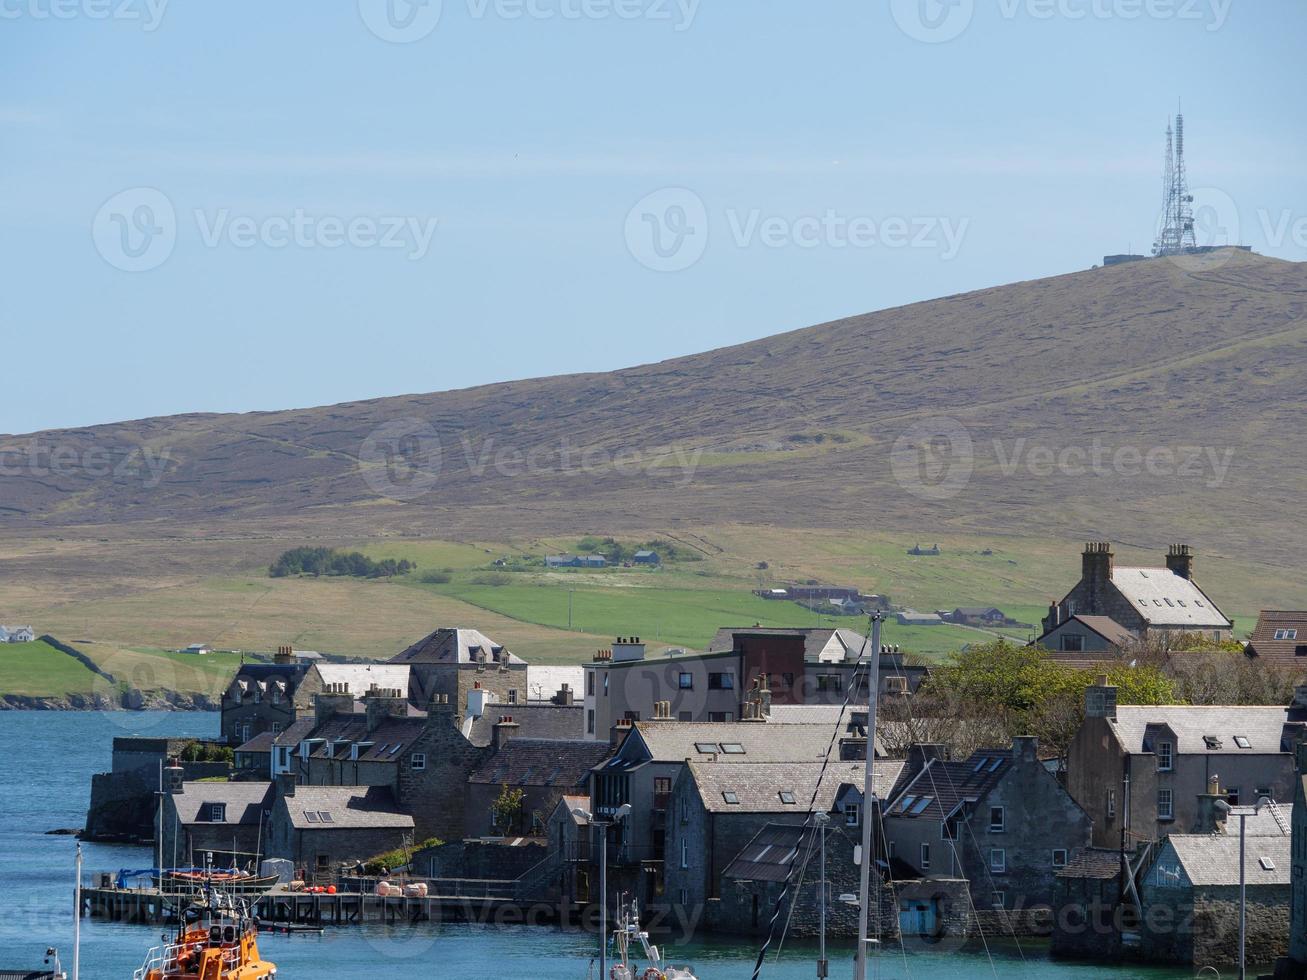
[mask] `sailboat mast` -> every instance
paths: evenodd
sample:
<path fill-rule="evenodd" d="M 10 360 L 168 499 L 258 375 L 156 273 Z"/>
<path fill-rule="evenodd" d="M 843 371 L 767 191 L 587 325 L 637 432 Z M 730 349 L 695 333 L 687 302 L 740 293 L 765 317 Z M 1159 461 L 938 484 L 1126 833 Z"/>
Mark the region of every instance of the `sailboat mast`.
<path fill-rule="evenodd" d="M 80 922 L 82 911 L 81 887 L 83 860 L 81 843 L 79 842 L 76 847 L 75 870 L 76 876 L 74 897 L 75 899 L 73 933 L 72 980 L 79 980 L 80 956 Z"/>
<path fill-rule="evenodd" d="M 873 859 L 872 846 L 872 803 L 874 796 L 874 769 L 881 644 L 881 623 L 884 615 L 878 611 L 872 614 L 871 661 L 868 667 L 868 707 L 866 757 L 864 771 L 859 898 L 859 937 L 855 961 L 854 980 L 866 980 L 868 929 L 870 913 L 870 876 Z"/>

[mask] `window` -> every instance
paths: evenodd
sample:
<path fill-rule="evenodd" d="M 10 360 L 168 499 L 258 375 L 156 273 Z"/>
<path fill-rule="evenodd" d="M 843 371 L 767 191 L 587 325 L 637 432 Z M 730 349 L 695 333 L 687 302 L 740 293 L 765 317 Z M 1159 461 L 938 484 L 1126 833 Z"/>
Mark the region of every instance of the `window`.
<path fill-rule="evenodd" d="M 410 755 L 410 767 L 412 771 L 416 772 L 425 770 L 426 764 L 426 757 L 425 753 L 419 753 L 415 752 Z"/>
<path fill-rule="evenodd" d="M 1052 867 L 1056 869 L 1065 868 L 1068 862 L 1068 850 L 1059 848 L 1061 849 L 1053 849 L 1051 859 Z"/>
<path fill-rule="evenodd" d="M 670 777 L 655 777 L 653 781 L 654 805 L 656 809 L 665 809 L 667 801 L 671 794 L 672 788 L 672 782 Z"/>
<path fill-rule="evenodd" d="M 316 824 L 320 822 L 317 811 L 303 811 L 305 819 L 309 823 Z"/>
<path fill-rule="evenodd" d="M 718 750 L 718 743 L 696 742 L 695 747 L 696 751 L 701 754 L 715 754 Z"/>
<path fill-rule="evenodd" d="M 594 709 L 587 709 L 587 734 L 595 734 L 595 713 Z"/>
<path fill-rule="evenodd" d="M 1064 633 L 1060 639 L 1060 647 L 1061 651 L 1076 652 L 1084 651 L 1084 636 L 1077 634 Z"/>
<path fill-rule="evenodd" d="M 209 806 L 209 821 L 214 822 L 225 822 L 226 814 L 226 804 L 222 803 L 211 803 Z"/>
<path fill-rule="evenodd" d="M 797 803 L 795 794 L 791 791 L 780 791 L 778 795 L 782 804 L 789 805 L 794 805 Z"/>
<path fill-rule="evenodd" d="M 992 907 L 995 909 L 1005 909 L 1005 892 L 1001 891 L 994 891 L 992 897 Z"/>
<path fill-rule="evenodd" d="M 710 723 L 729 723 L 734 721 L 734 712 L 709 712 L 709 719 Z"/>
<path fill-rule="evenodd" d="M 952 816 L 941 823 L 941 839 L 947 841 L 958 841 L 959 818 L 956 816 Z"/>
<path fill-rule="evenodd" d="M 727 743 L 721 743 L 721 749 L 724 754 L 734 755 L 737 754 L 745 754 L 745 750 L 742 744 L 729 742 Z"/>
<path fill-rule="evenodd" d="M 1169 789 L 1160 789 L 1158 793 L 1157 807 L 1159 820 L 1172 820 L 1174 817 L 1173 806 L 1173 791 Z"/>
<path fill-rule="evenodd" d="M 1209 750 L 1217 750 L 1222 748 L 1222 742 L 1219 737 L 1212 735 L 1203 736 L 1205 747 Z"/>
<path fill-rule="evenodd" d="M 278 735 L 282 732 L 283 728 L 282 724 L 279 722 L 271 722 L 271 732 L 274 736 Z"/>
<path fill-rule="evenodd" d="M 1259 857 L 1259 863 L 1263 870 L 1269 872 L 1274 872 L 1276 867 L 1272 858 L 1265 856 Z"/>
<path fill-rule="evenodd" d="M 990 761 L 988 757 L 982 757 L 973 768 L 973 773 L 979 773 L 988 763 Z"/>
<path fill-rule="evenodd" d="M 681 824 L 689 824 L 689 800 L 682 796 L 680 810 Z"/>
<path fill-rule="evenodd" d="M 1246 736 L 1240 735 L 1234 736 L 1234 741 L 1237 747 L 1241 749 L 1250 749 L 1251 745 L 1250 741 Z"/>
<path fill-rule="evenodd" d="M 1107 791 L 1106 814 L 1108 818 L 1114 818 L 1116 815 L 1116 792 L 1113 788 Z"/>
<path fill-rule="evenodd" d="M 996 873 L 1006 873 L 1006 853 L 1005 849 L 997 848 L 990 850 L 989 863 L 991 872 Z"/>
<path fill-rule="evenodd" d="M 515 689 L 509 689 L 508 694 L 508 703 L 512 704 L 516 704 L 518 700 L 518 691 Z"/>
<path fill-rule="evenodd" d="M 990 809 L 990 823 L 989 828 L 990 832 L 999 833 L 1005 832 L 1005 809 L 1001 806 L 992 806 Z"/>
<path fill-rule="evenodd" d="M 794 686 L 795 676 L 792 672 L 783 672 L 781 676 L 784 688 L 788 690 L 793 689 Z"/>
<path fill-rule="evenodd" d="M 1226 794 L 1226 801 L 1232 806 L 1240 805 L 1241 795 L 1241 789 L 1238 787 L 1228 787 Z"/>
<path fill-rule="evenodd" d="M 595 693 L 595 672 L 591 670 L 586 672 L 586 694 L 592 697 Z"/>
<path fill-rule="evenodd" d="M 1297 640 L 1298 630 L 1296 629 L 1277 629 L 1274 635 L 1274 639 L 1279 640 Z"/>
<path fill-rule="evenodd" d="M 739 801 L 738 794 L 734 791 L 727 790 L 722 793 L 724 802 L 730 805 L 738 805 Z"/>
<path fill-rule="evenodd" d="M 734 679 L 733 674 L 722 672 L 709 673 L 708 682 L 708 686 L 710 690 L 734 690 Z"/>
<path fill-rule="evenodd" d="M 843 806 L 846 826 L 851 827 L 859 826 L 861 821 L 861 804 L 854 802 L 846 802 Z"/>
<path fill-rule="evenodd" d="M 680 672 L 678 676 L 678 687 L 682 690 L 688 690 L 693 689 L 693 674 L 689 672 Z"/>
<path fill-rule="evenodd" d="M 906 813 L 911 806 L 918 798 L 914 795 L 908 795 L 903 798 L 900 805 L 900 813 Z"/>
<path fill-rule="evenodd" d="M 603 694 L 606 698 L 609 693 L 609 675 L 606 671 L 603 676 Z"/>
<path fill-rule="evenodd" d="M 927 807 L 933 802 L 933 797 L 925 796 L 918 800 L 912 810 L 911 815 L 918 816 L 924 812 Z"/>
<path fill-rule="evenodd" d="M 693 722 L 693 712 L 689 711 L 678 711 L 678 721 L 683 722 Z"/>
<path fill-rule="evenodd" d="M 1157 767 L 1159 771 L 1171 771 L 1173 767 L 1173 754 L 1174 748 L 1172 742 L 1166 740 L 1157 742 Z"/>
<path fill-rule="evenodd" d="M 920 870 L 925 871 L 929 870 L 930 866 L 930 844 L 923 842 L 920 846 Z"/>
<path fill-rule="evenodd" d="M 681 860 L 680 865 L 683 870 L 689 867 L 688 856 L 689 852 L 688 843 L 688 838 L 682 838 L 681 845 Z"/>

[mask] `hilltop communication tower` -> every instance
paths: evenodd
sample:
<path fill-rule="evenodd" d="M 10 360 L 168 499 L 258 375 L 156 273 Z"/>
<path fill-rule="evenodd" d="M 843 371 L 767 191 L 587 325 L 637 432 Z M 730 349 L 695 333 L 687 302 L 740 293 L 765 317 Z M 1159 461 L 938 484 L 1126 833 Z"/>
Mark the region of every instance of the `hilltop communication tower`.
<path fill-rule="evenodd" d="M 1193 196 L 1189 193 L 1184 158 L 1184 118 L 1182 113 L 1177 113 L 1173 127 L 1169 120 L 1166 135 L 1166 150 L 1164 176 L 1164 207 L 1162 227 L 1152 249 L 1154 256 L 1178 255 L 1193 251 L 1197 248 L 1193 212 Z"/>

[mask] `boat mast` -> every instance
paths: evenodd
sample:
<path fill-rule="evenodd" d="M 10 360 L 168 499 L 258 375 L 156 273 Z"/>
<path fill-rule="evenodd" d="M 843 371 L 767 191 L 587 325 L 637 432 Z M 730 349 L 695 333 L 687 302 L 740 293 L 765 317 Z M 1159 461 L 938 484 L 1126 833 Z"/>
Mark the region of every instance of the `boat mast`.
<path fill-rule="evenodd" d="M 854 980 L 866 980 L 870 890 L 870 875 L 872 860 L 872 805 L 875 793 L 874 784 L 875 736 L 876 731 L 881 647 L 880 639 L 883 614 L 878 611 L 871 615 L 871 661 L 868 667 L 868 711 L 864 776 L 859 895 L 859 935 L 855 961 Z"/>
<path fill-rule="evenodd" d="M 74 898 L 75 896 L 73 935 L 72 980 L 79 980 L 80 952 L 80 922 L 82 909 L 81 888 L 83 855 L 80 841 L 76 848 L 75 868 L 76 876 Z"/>

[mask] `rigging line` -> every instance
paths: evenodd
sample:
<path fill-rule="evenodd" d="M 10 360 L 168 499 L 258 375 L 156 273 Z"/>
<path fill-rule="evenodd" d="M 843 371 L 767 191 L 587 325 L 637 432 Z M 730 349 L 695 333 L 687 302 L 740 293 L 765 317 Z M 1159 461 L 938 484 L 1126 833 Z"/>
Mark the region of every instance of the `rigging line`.
<path fill-rule="evenodd" d="M 815 784 L 811 795 L 805 822 L 811 819 L 822 781 L 829 766 L 831 753 L 838 739 L 851 698 L 858 687 L 857 681 L 860 673 L 866 666 L 865 652 L 870 643 L 870 636 L 864 636 L 861 653 L 855 665 L 850 684 L 846 687 L 844 700 Z M 775 936 L 775 928 L 790 891 L 790 884 L 794 871 L 794 865 L 792 860 L 782 889 L 778 897 L 768 928 L 768 934 L 758 954 L 752 975 L 752 980 L 758 980 L 770 946 Z M 874 782 L 875 732 L 869 732 L 863 765 L 873 765 L 872 773 Z M 860 910 L 863 915 L 867 910 Z M 869 634 L 871 621 L 869 618 Z"/>
<path fill-rule="evenodd" d="M 814 824 L 808 836 L 805 856 L 799 871 L 799 876 L 795 888 L 796 895 L 801 891 L 806 871 L 811 861 L 816 844 L 818 829 Z M 793 916 L 797 908 L 797 902 L 792 902 L 789 907 L 789 911 L 777 947 L 774 960 L 780 959 Z M 809 829 L 808 824 L 804 823 L 804 828 Z"/>
<path fill-rule="evenodd" d="M 911 971 L 909 966 L 906 945 L 903 940 L 901 924 L 900 923 L 899 934 L 899 946 L 905 974 L 910 977 Z M 877 817 L 882 841 L 888 841 L 885 826 L 884 807 L 877 807 Z M 892 864 L 887 847 L 886 856 L 886 874 L 888 882 L 892 890 L 895 883 Z M 877 916 L 875 921 L 876 935 L 878 942 L 881 938 L 881 922 L 879 912 L 879 899 L 877 909 Z M 864 819 L 870 818 L 864 808 Z"/>

